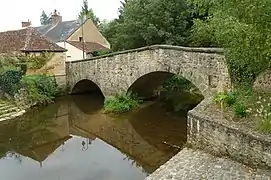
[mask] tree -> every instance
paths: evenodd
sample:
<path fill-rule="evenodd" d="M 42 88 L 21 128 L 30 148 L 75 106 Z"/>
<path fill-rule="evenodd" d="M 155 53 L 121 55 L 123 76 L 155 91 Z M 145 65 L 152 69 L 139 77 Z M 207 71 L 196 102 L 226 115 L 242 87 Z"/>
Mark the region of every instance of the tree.
<path fill-rule="evenodd" d="M 93 21 L 96 26 L 98 26 L 100 22 L 99 18 L 95 15 L 92 9 L 88 7 L 88 2 L 87 0 L 83 0 L 83 4 L 81 12 L 79 14 L 79 19 L 82 21 L 86 19 L 84 18 L 89 18 Z"/>
<path fill-rule="evenodd" d="M 121 1 L 121 5 L 118 10 L 119 15 L 118 20 L 123 20 L 123 13 L 127 3 L 128 3 L 128 0 L 123 0 L 125 1 Z"/>
<path fill-rule="evenodd" d="M 40 21 L 41 25 L 47 25 L 51 23 L 51 19 L 50 15 L 47 15 L 43 9 L 41 16 L 40 17 Z"/>
<path fill-rule="evenodd" d="M 245 0 L 241 2 L 234 0 L 189 0 L 198 6 L 207 7 L 205 6 L 211 7 L 209 11 L 210 17 L 206 20 L 203 21 L 197 20 L 193 28 L 194 30 L 193 37 L 200 41 L 204 35 L 202 32 L 210 33 L 214 36 L 206 36 L 213 39 L 209 41 L 214 41 L 224 48 L 226 51 L 226 57 L 232 82 L 237 86 L 247 86 L 251 87 L 256 77 L 262 72 L 271 68 L 271 0 L 256 0 L 258 1 Z"/>
<path fill-rule="evenodd" d="M 148 45 L 159 44 L 182 45 L 186 45 L 189 35 L 192 24 L 192 19 L 194 14 L 190 12 L 188 5 L 185 0 L 123 0 L 121 6 L 119 9 L 119 17 L 115 20 L 109 24 L 109 27 L 105 33 L 105 36 L 110 42 L 112 44 L 113 50 L 121 50 L 135 48 L 144 46 Z M 108 37 L 107 35 L 113 35 L 112 37 Z"/>

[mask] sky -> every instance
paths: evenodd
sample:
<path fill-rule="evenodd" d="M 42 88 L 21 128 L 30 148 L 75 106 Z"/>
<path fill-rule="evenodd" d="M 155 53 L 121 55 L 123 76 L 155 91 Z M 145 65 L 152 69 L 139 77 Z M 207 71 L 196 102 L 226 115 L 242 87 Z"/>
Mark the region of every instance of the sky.
<path fill-rule="evenodd" d="M 29 19 L 34 27 L 40 25 L 40 16 L 43 9 L 47 14 L 53 12 L 56 8 L 62 17 L 63 21 L 71 20 L 75 20 L 81 9 L 84 0 L 0 0 L 0 31 L 13 30 L 21 28 L 21 22 Z M 89 4 L 89 7 L 93 9 L 94 13 L 102 20 L 109 20 L 113 19 L 117 17 L 118 8 L 120 7 L 120 0 L 88 0 Z"/>

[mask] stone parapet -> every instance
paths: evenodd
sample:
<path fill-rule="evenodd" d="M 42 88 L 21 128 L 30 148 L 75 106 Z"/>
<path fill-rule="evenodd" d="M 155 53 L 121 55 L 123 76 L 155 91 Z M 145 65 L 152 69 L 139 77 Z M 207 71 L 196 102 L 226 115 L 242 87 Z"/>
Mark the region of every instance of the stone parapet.
<path fill-rule="evenodd" d="M 153 46 L 148 46 L 135 49 L 126 50 L 117 52 L 115 52 L 108 54 L 96 57 L 91 57 L 91 58 L 74 61 L 66 61 L 66 63 L 74 63 L 78 62 L 94 60 L 103 58 L 110 57 L 118 55 L 131 53 L 135 52 L 139 52 L 148 50 L 163 49 L 179 50 L 180 51 L 191 52 L 210 53 L 220 54 L 224 54 L 224 49 L 220 48 L 206 48 L 188 47 L 179 46 L 165 45 L 151 45 Z"/>

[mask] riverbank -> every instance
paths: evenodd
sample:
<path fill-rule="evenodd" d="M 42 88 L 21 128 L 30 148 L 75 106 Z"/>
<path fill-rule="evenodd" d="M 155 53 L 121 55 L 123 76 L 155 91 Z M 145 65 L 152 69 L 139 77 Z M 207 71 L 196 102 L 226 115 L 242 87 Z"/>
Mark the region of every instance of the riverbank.
<path fill-rule="evenodd" d="M 52 103 L 55 98 L 60 95 L 61 92 L 56 81 L 55 77 L 43 74 L 31 75 L 25 75 L 19 70 L 6 70 L 4 73 L 0 74 L 0 102 L 6 102 L 3 105 L 3 110 L 0 115 L 1 120 L 6 120 L 14 118 L 24 114 L 27 110 L 37 106 L 43 106 Z"/>
<path fill-rule="evenodd" d="M 229 121 L 229 120 L 225 118 L 219 109 L 215 109 L 212 104 L 212 99 L 205 99 L 204 101 L 191 111 L 188 114 L 188 143 L 194 147 L 202 149 L 215 154 L 227 156 L 237 161 L 250 166 L 255 167 L 261 167 L 271 169 L 271 136 L 267 134 L 262 134 L 256 131 L 248 126 L 242 122 Z"/>
<path fill-rule="evenodd" d="M 271 139 L 270 135 L 262 134 L 258 132 L 246 123 L 243 121 L 231 121 L 224 117 L 220 109 L 214 106 L 212 98 L 204 100 L 196 107 L 188 113 L 187 132 L 187 136 L 188 140 L 187 145 L 190 149 L 187 148 L 182 150 L 164 165 L 163 165 L 145 180 L 164 180 L 169 179 L 173 180 L 186 179 L 209 179 L 213 180 L 226 178 L 227 179 L 270 179 L 271 175 Z"/>
<path fill-rule="evenodd" d="M 17 107 L 12 103 L 4 101 L 0 101 L 0 121 L 10 120 L 17 117 L 22 116 L 26 111 L 27 110 L 23 110 Z"/>

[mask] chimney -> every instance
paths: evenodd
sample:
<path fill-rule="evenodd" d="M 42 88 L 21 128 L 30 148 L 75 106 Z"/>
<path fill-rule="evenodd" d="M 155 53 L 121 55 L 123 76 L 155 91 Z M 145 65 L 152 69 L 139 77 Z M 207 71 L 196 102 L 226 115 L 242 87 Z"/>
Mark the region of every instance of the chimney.
<path fill-rule="evenodd" d="M 59 12 L 56 11 L 58 10 L 55 10 L 53 14 L 51 16 L 52 20 L 52 24 L 57 24 L 62 21 L 62 15 L 61 17 Z"/>
<path fill-rule="evenodd" d="M 27 20 L 29 21 L 24 21 L 20 22 L 22 23 L 22 28 L 29 27 L 31 26 L 31 21 Z"/>

